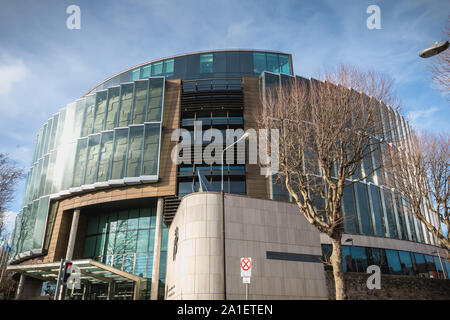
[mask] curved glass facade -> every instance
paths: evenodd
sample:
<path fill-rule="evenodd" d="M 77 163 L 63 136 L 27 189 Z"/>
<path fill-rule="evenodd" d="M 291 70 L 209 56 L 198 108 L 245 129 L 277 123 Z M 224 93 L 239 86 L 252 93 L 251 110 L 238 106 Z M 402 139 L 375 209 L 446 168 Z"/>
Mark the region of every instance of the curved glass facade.
<path fill-rule="evenodd" d="M 27 175 L 26 186 L 22 204 L 23 208 L 17 217 L 14 235 L 15 251 L 17 253 L 42 248 L 46 220 L 50 198 L 58 197 L 109 186 L 157 181 L 159 174 L 160 141 L 163 110 L 165 81 L 164 77 L 151 77 L 146 79 L 123 83 L 86 96 L 68 105 L 55 115 L 41 128 L 36 141 L 32 165 Z"/>
<path fill-rule="evenodd" d="M 420 221 L 411 214 L 407 202 L 396 192 L 385 186 L 385 181 L 390 178 L 385 171 L 378 170 L 363 181 L 356 183 L 345 188 L 343 198 L 344 229 L 346 233 L 399 239 L 425 243 L 434 244 L 434 240 Z M 400 141 L 407 149 L 409 139 L 410 127 L 401 115 L 388 106 L 380 103 L 378 112 L 383 121 L 384 129 L 386 135 L 390 134 L 394 135 L 395 141 Z M 295 77 L 264 72 L 261 77 L 264 90 L 275 86 L 288 84 L 293 78 L 297 81 L 308 81 L 298 76 Z M 381 152 L 374 152 L 370 157 L 361 163 L 359 171 L 360 177 L 365 176 L 364 172 L 370 172 L 384 161 Z M 272 199 L 276 200 L 291 201 L 289 194 L 284 185 L 279 182 L 275 183 L 276 179 L 272 179 L 271 190 Z M 383 147 L 383 155 L 392 152 L 391 147 L 387 143 Z M 319 205 L 320 200 L 316 200 Z"/>

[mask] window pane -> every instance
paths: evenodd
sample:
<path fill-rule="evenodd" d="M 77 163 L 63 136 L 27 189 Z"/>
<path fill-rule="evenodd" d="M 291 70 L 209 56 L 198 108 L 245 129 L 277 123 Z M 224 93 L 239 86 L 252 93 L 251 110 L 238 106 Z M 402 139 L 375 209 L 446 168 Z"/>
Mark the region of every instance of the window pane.
<path fill-rule="evenodd" d="M 384 190 L 384 196 L 386 213 L 389 229 L 389 236 L 392 238 L 396 238 L 398 237 L 397 226 L 396 226 L 394 214 L 393 209 L 392 195 L 390 191 Z"/>
<path fill-rule="evenodd" d="M 150 231 L 148 230 L 139 230 L 138 233 L 137 249 L 136 252 L 145 252 L 149 251 L 148 248 L 149 243 L 149 239 Z"/>
<path fill-rule="evenodd" d="M 103 256 L 104 254 L 105 242 L 106 236 L 105 234 L 101 234 L 96 237 L 96 244 L 94 256 L 98 257 L 99 256 Z"/>
<path fill-rule="evenodd" d="M 139 79 L 140 75 L 140 68 L 138 68 L 134 70 L 133 69 L 132 74 L 131 81 L 135 81 Z"/>
<path fill-rule="evenodd" d="M 103 91 L 101 92 L 97 92 L 96 95 L 96 103 L 95 114 L 95 118 L 93 126 L 93 133 L 101 132 L 99 131 L 103 130 L 103 127 L 106 113 L 107 91 Z"/>
<path fill-rule="evenodd" d="M 100 151 L 100 140 L 101 136 L 102 135 L 98 134 L 97 135 L 89 136 L 88 149 L 87 161 L 86 170 L 86 175 L 84 184 L 93 184 L 96 180 L 96 173 L 98 161 L 98 159 Z"/>
<path fill-rule="evenodd" d="M 139 213 L 139 209 L 129 210 L 128 225 L 128 230 L 133 230 L 138 229 Z"/>
<path fill-rule="evenodd" d="M 115 129 L 114 148 L 114 153 L 112 162 L 112 166 L 111 179 L 119 179 L 123 178 L 125 162 L 125 160 L 127 149 L 128 132 L 128 128 L 124 129 Z"/>
<path fill-rule="evenodd" d="M 144 126 L 139 126 L 137 127 L 130 127 L 129 141 L 128 146 L 127 168 L 126 177 L 136 177 L 140 176 L 141 168 L 141 159 L 143 136 Z"/>
<path fill-rule="evenodd" d="M 86 102 L 86 98 L 85 98 L 78 100 L 76 103 L 73 126 L 72 139 L 76 139 L 80 137 L 81 133 L 81 128 L 83 124 L 84 115 Z"/>
<path fill-rule="evenodd" d="M 157 76 L 162 75 L 163 63 L 164 62 L 160 61 L 152 64 L 152 76 Z"/>
<path fill-rule="evenodd" d="M 353 189 L 353 185 L 351 185 L 344 188 L 343 202 L 344 206 L 344 224 L 345 232 L 354 234 L 357 233 L 357 215 L 355 206 L 355 202 Z"/>
<path fill-rule="evenodd" d="M 92 235 L 97 234 L 98 230 L 98 216 L 92 216 L 94 217 L 90 217 L 88 223 L 87 235 Z"/>
<path fill-rule="evenodd" d="M 118 214 L 117 227 L 117 231 L 125 231 L 127 230 L 128 220 L 128 211 L 120 211 Z"/>
<path fill-rule="evenodd" d="M 149 208 L 145 208 L 147 209 L 140 209 L 139 224 L 139 229 L 146 229 L 150 228 L 150 216 L 151 212 Z"/>
<path fill-rule="evenodd" d="M 112 153 L 114 132 L 103 132 L 101 136 L 100 159 L 99 158 L 98 176 L 96 181 L 105 181 L 109 179 L 108 171 Z"/>
<path fill-rule="evenodd" d="M 86 160 L 87 148 L 87 144 L 88 138 L 84 138 L 79 140 L 78 139 L 74 168 L 73 182 L 72 185 L 74 187 L 81 186 L 83 183 L 85 172 Z"/>
<path fill-rule="evenodd" d="M 133 119 L 132 123 L 135 124 L 139 124 L 144 123 L 145 119 L 145 115 L 147 107 L 147 99 L 148 87 L 149 83 L 148 80 L 144 80 L 146 81 L 137 81 L 135 84 L 135 93 L 134 100 L 133 115 Z"/>
<path fill-rule="evenodd" d="M 281 55 L 281 54 L 279 55 L 280 71 L 281 73 L 290 74 L 291 74 L 289 59 L 289 56 L 287 55 Z"/>
<path fill-rule="evenodd" d="M 152 276 L 153 257 L 153 253 L 149 253 L 148 255 L 147 268 L 147 272 L 146 276 L 147 278 L 151 278 Z"/>
<path fill-rule="evenodd" d="M 126 232 L 124 231 L 119 231 L 118 233 L 117 231 L 116 238 L 114 252 L 116 254 L 120 254 L 125 252 L 126 236 Z"/>
<path fill-rule="evenodd" d="M 144 277 L 146 273 L 147 254 L 136 254 L 136 256 L 135 269 L 134 274 L 140 277 Z"/>
<path fill-rule="evenodd" d="M 351 251 L 349 246 L 342 246 L 342 253 L 343 267 L 343 271 L 346 272 L 356 272 L 356 268 L 354 263 L 352 257 Z"/>
<path fill-rule="evenodd" d="M 164 61 L 164 74 L 169 76 L 170 75 L 174 72 L 174 59 L 169 59 Z"/>
<path fill-rule="evenodd" d="M 91 237 L 86 237 L 85 243 L 84 254 L 83 253 L 84 258 L 90 258 L 94 256 L 95 245 L 96 241 L 96 236 L 89 236 Z"/>
<path fill-rule="evenodd" d="M 115 128 L 116 119 L 119 107 L 120 87 L 116 87 L 108 89 L 108 103 L 106 121 L 105 128 L 106 130 L 110 130 Z"/>
<path fill-rule="evenodd" d="M 141 70 L 140 79 L 145 79 L 151 76 L 151 64 L 141 67 Z"/>
<path fill-rule="evenodd" d="M 279 68 L 278 55 L 276 54 L 267 53 L 267 71 L 275 73 L 279 73 Z"/>
<path fill-rule="evenodd" d="M 142 173 L 144 175 L 157 175 L 158 166 L 159 146 L 160 124 L 146 124 L 145 127 L 144 153 Z"/>
<path fill-rule="evenodd" d="M 408 239 L 407 232 L 406 222 L 403 210 L 402 200 L 401 197 L 397 196 L 396 197 L 396 205 L 397 213 L 399 218 L 400 224 L 400 228 L 401 234 L 400 239 L 406 240 Z"/>
<path fill-rule="evenodd" d="M 373 235 L 372 219 L 369 204 L 367 189 L 367 185 L 363 183 L 356 183 L 356 188 L 358 196 L 358 200 L 359 210 L 362 228 L 362 233 L 366 235 Z"/>
<path fill-rule="evenodd" d="M 96 97 L 95 93 L 94 95 L 90 95 L 86 97 L 86 104 L 84 118 L 83 124 L 81 132 L 81 137 L 82 137 L 86 136 L 92 132 L 93 121 L 95 108 Z"/>
<path fill-rule="evenodd" d="M 398 251 L 394 250 L 390 250 L 386 249 L 386 254 L 388 263 L 389 271 L 390 274 L 402 274 L 402 266 L 400 262 Z"/>
<path fill-rule="evenodd" d="M 211 53 L 207 53 L 209 54 L 200 54 L 200 73 L 212 73 L 213 71 L 213 54 Z"/>
<path fill-rule="evenodd" d="M 415 253 L 413 254 L 415 262 L 413 265 L 413 268 L 416 274 L 420 275 L 418 276 L 426 277 L 427 275 L 427 269 L 424 255 L 423 254 Z"/>
<path fill-rule="evenodd" d="M 134 254 L 127 254 L 129 255 L 124 255 L 124 260 L 123 271 L 130 273 L 133 273 L 134 259 Z"/>
<path fill-rule="evenodd" d="M 397 251 L 399 252 L 400 262 L 402 270 L 402 273 L 405 275 L 414 275 L 414 273 L 411 256 L 410 252 L 402 251 Z"/>
<path fill-rule="evenodd" d="M 128 230 L 127 232 L 126 241 L 126 245 L 125 252 L 128 253 L 132 253 L 136 252 L 137 236 L 137 230 Z"/>
<path fill-rule="evenodd" d="M 128 125 L 130 121 L 130 116 L 132 103 L 133 93 L 133 84 L 125 84 L 121 86 L 121 97 L 120 110 L 118 124 L 119 127 L 123 127 L 128 126 Z"/>
<path fill-rule="evenodd" d="M 382 218 L 382 209 L 380 195 L 378 187 L 374 186 L 375 185 L 370 185 L 371 198 L 372 202 L 372 206 L 374 214 L 375 222 L 375 227 L 376 235 L 379 236 L 384 236 L 384 222 Z"/>
<path fill-rule="evenodd" d="M 356 266 L 356 271 L 359 272 L 366 272 L 368 266 L 366 252 L 366 248 L 364 247 L 351 247 L 352 251 L 352 257 L 354 262 Z"/>
<path fill-rule="evenodd" d="M 107 254 L 114 254 L 114 250 L 115 240 L 116 233 L 114 232 L 110 232 L 107 236 L 105 241 L 106 251 L 107 249 Z"/>
<path fill-rule="evenodd" d="M 371 260 L 369 264 L 373 264 L 379 266 L 381 270 L 382 273 L 389 273 L 389 270 L 385 250 L 380 248 L 366 248 L 370 251 Z"/>
<path fill-rule="evenodd" d="M 107 232 L 108 220 L 108 215 L 104 215 L 106 214 L 99 216 L 99 221 L 97 233 L 102 234 Z"/>
<path fill-rule="evenodd" d="M 149 102 L 147 114 L 147 121 L 161 121 L 161 112 L 163 100 L 163 89 L 164 79 L 158 79 L 150 79 L 149 96 Z"/>

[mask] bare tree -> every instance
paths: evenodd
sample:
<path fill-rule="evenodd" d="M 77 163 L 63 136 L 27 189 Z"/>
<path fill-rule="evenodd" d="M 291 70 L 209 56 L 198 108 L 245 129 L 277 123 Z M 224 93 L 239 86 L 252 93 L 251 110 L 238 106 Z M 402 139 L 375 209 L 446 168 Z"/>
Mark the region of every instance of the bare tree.
<path fill-rule="evenodd" d="M 376 167 L 361 165 L 375 152 L 379 153 L 389 137 L 383 129 L 381 111 L 382 105 L 378 99 L 395 100 L 392 89 L 392 80 L 373 71 L 363 72 L 354 67 L 342 66 L 333 71 L 325 74 L 322 81 L 313 80 L 292 82 L 288 85 L 279 86 L 263 94 L 263 112 L 256 116 L 259 128 L 281 128 L 279 147 L 279 170 L 278 177 L 284 184 L 297 205 L 300 212 L 316 228 L 330 237 L 333 249 L 331 259 L 337 300 L 346 299 L 342 265 L 342 248 L 341 241 L 345 222 L 352 219 L 357 213 L 343 211 L 343 196 L 345 188 L 366 178 L 381 168 L 381 161 Z"/>
<path fill-rule="evenodd" d="M 430 233 L 431 233 L 437 238 L 439 245 L 447 251 L 447 260 L 450 261 L 450 243 L 448 233 L 450 226 L 449 203 L 450 156 L 450 138 L 448 134 L 437 135 L 422 133 L 416 133 L 412 132 L 409 142 L 399 149 L 392 158 L 392 167 L 387 169 L 391 176 L 391 186 L 397 189 L 409 205 L 414 216 L 422 222 Z M 445 235 L 441 229 L 441 223 L 445 225 L 447 230 Z"/>
<path fill-rule="evenodd" d="M 17 167 L 16 163 L 9 158 L 7 154 L 0 153 L 0 236 L 4 232 L 5 224 L 5 212 L 9 203 L 14 199 L 14 195 L 15 187 L 17 183 L 23 176 L 23 172 L 21 168 Z"/>
<path fill-rule="evenodd" d="M 450 50 L 447 49 L 443 52 L 435 56 L 430 67 L 432 74 L 432 78 L 434 82 L 438 85 L 443 93 L 448 95 L 450 91 Z M 448 39 L 450 36 L 450 15 L 444 32 L 444 33 Z M 450 95 L 446 97 L 450 100 Z"/>

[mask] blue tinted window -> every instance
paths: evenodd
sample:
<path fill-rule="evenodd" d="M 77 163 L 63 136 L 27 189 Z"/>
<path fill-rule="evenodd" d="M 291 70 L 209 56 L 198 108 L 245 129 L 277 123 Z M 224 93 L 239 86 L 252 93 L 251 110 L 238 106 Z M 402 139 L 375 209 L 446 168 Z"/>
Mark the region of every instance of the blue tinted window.
<path fill-rule="evenodd" d="M 351 247 L 353 261 L 356 267 L 356 271 L 359 272 L 366 272 L 368 265 L 367 261 L 366 248 L 364 247 Z"/>
<path fill-rule="evenodd" d="M 172 74 L 174 71 L 174 59 L 169 59 L 164 61 L 164 74 Z"/>
<path fill-rule="evenodd" d="M 345 232 L 350 233 L 357 233 L 357 214 L 355 206 L 355 201 L 353 189 L 353 185 L 351 185 L 344 188 L 343 202 L 344 206 L 344 224 Z"/>
<path fill-rule="evenodd" d="M 400 260 L 399 255 L 397 250 L 390 250 L 386 249 L 386 255 L 388 263 L 389 271 L 389 273 L 394 274 L 402 274 L 402 266 Z"/>
<path fill-rule="evenodd" d="M 163 62 L 161 61 L 152 64 L 152 71 L 151 69 L 152 76 L 155 76 L 162 75 L 163 69 Z"/>
<path fill-rule="evenodd" d="M 132 74 L 131 81 L 134 81 L 139 80 L 140 76 L 140 68 L 138 68 L 134 70 L 133 69 Z"/>
<path fill-rule="evenodd" d="M 211 53 L 207 53 L 209 54 L 200 54 L 200 73 L 212 73 L 213 71 L 213 54 Z"/>
<path fill-rule="evenodd" d="M 267 71 L 275 73 L 279 73 L 280 72 L 279 67 L 278 54 L 275 54 L 267 53 Z"/>
<path fill-rule="evenodd" d="M 146 66 L 143 66 L 141 69 L 141 74 L 140 78 L 147 78 L 151 76 L 151 66 L 150 64 Z"/>
<path fill-rule="evenodd" d="M 384 222 L 382 218 L 382 209 L 380 195 L 378 187 L 374 186 L 375 185 L 370 185 L 371 198 L 375 221 L 375 227 L 376 235 L 379 236 L 384 236 Z"/>
<path fill-rule="evenodd" d="M 290 66 L 289 57 L 288 55 L 284 55 L 280 54 L 279 56 L 280 72 L 283 73 L 287 74 L 291 74 Z"/>
<path fill-rule="evenodd" d="M 351 248 L 348 246 L 342 246 L 342 251 L 343 271 L 346 272 L 356 272 L 356 268 L 353 262 L 351 251 Z"/>
<path fill-rule="evenodd" d="M 413 265 L 412 263 L 411 254 L 410 252 L 402 251 L 397 251 L 399 252 L 400 262 L 402 270 L 402 273 L 405 275 L 414 275 Z"/>
<path fill-rule="evenodd" d="M 367 189 L 367 185 L 363 183 L 357 183 L 356 186 L 358 196 L 358 200 L 359 210 L 362 228 L 362 233 L 366 235 L 373 235 L 373 230 L 372 223 L 371 212 L 369 204 Z"/>
<path fill-rule="evenodd" d="M 267 70 L 266 58 L 266 54 L 262 52 L 254 52 L 253 55 L 253 72 L 258 74 L 263 72 L 263 71 Z"/>

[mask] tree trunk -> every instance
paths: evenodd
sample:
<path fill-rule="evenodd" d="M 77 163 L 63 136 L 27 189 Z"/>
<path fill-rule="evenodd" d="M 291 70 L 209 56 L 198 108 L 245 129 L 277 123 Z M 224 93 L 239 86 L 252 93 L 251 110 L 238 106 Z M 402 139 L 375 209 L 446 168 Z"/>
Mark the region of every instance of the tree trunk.
<path fill-rule="evenodd" d="M 341 238 L 339 235 L 338 239 L 331 239 L 332 243 L 332 247 L 333 249 L 331 257 L 331 262 L 333 269 L 333 273 L 335 284 L 335 290 L 336 300 L 346 300 L 347 298 L 345 291 L 344 276 L 342 264 L 342 251 Z"/>

